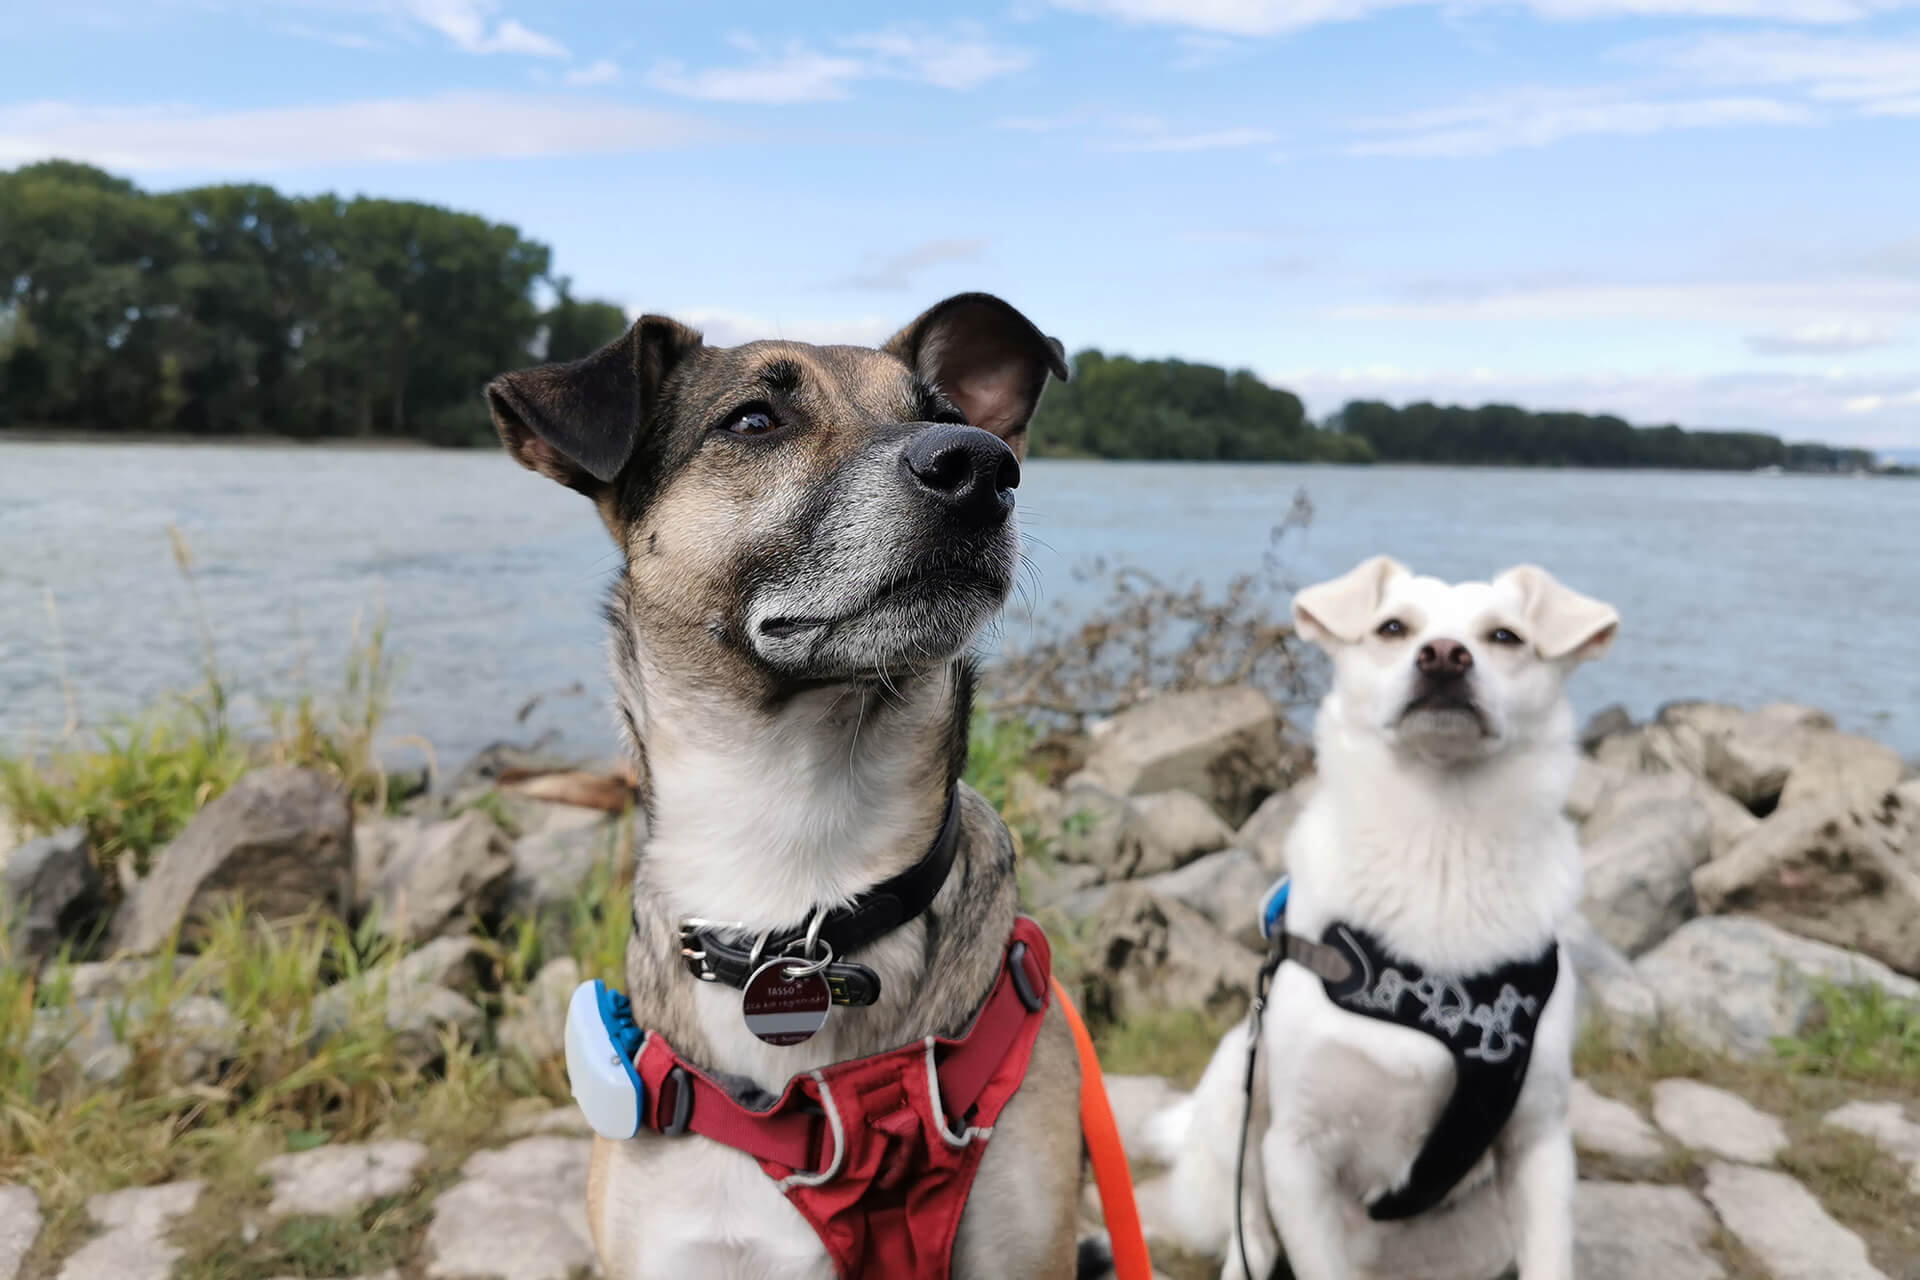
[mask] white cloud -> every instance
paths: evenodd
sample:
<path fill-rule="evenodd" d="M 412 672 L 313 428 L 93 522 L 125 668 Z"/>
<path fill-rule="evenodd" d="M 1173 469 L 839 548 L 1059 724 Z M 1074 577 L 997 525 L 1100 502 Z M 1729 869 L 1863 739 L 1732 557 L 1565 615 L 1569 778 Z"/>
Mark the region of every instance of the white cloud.
<path fill-rule="evenodd" d="M 441 34 L 463 52 L 478 54 L 506 53 L 551 58 L 564 58 L 569 55 L 564 45 L 509 18 L 494 22 L 493 17 L 499 6 L 491 0 L 404 0 L 403 10 L 412 20 Z"/>
<path fill-rule="evenodd" d="M 909 314 L 889 319 L 871 316 L 853 317 L 775 317 L 724 309 L 691 309 L 667 313 L 702 333 L 707 345 L 728 346 L 766 339 L 777 339 L 829 344 L 878 345 L 912 318 Z"/>
<path fill-rule="evenodd" d="M 1875 414 L 1884 409 L 1909 405 L 1920 406 L 1920 387 L 1902 393 L 1898 392 L 1884 394 L 1872 393 L 1851 397 L 1843 402 L 1844 411 L 1854 414 Z"/>
<path fill-rule="evenodd" d="M 1790 440 L 1815 439 L 1830 443 L 1871 448 L 1898 448 L 1920 443 L 1913 410 L 1920 397 L 1910 375 L 1741 371 L 1717 374 L 1599 372 L 1575 374 L 1517 374 L 1497 369 L 1425 369 L 1383 365 L 1336 368 L 1259 369 L 1262 378 L 1300 393 L 1315 416 L 1329 415 L 1351 399 L 1380 399 L 1399 404 L 1423 400 L 1444 404 L 1516 403 L 1538 411 L 1557 409 L 1614 414 L 1638 425 L 1676 423 L 1694 429 L 1754 429 L 1778 434 Z"/>
<path fill-rule="evenodd" d="M 1024 51 L 995 45 L 969 29 L 944 36 L 898 29 L 849 37 L 840 43 L 871 55 L 884 71 L 874 72 L 907 79 L 917 79 L 948 89 L 971 89 L 990 80 L 1025 69 L 1031 62 L 1031 56 Z"/>
<path fill-rule="evenodd" d="M 1188 152 L 1243 148 L 1271 143 L 1276 137 L 1270 130 L 1252 127 L 1234 127 L 1214 129 L 1178 129 L 1160 116 L 1118 112 L 1088 104 L 1053 116 L 1003 117 L 995 121 L 996 127 L 1009 131 L 1033 133 L 1079 131 L 1095 150 L 1122 152 Z"/>
<path fill-rule="evenodd" d="M 986 246 L 984 239 L 961 238 L 925 242 L 891 255 L 867 255 L 856 270 L 834 283 L 843 287 L 881 291 L 902 291 L 912 288 L 920 271 L 934 266 L 979 260 Z"/>
<path fill-rule="evenodd" d="M 1795 32 L 1769 31 L 1748 33 L 1720 33 L 1687 40 L 1647 42 L 1620 50 L 1620 57 L 1670 68 L 1713 84 L 1783 88 L 1796 91 L 1816 101 L 1855 105 L 1864 113 L 1878 115 L 1913 114 L 1920 99 L 1920 37 L 1882 37 L 1874 39 L 1816 36 Z"/>
<path fill-rule="evenodd" d="M 698 121 L 670 113 L 605 103 L 509 94 L 449 94 L 423 98 L 367 100 L 309 106 L 227 111 L 168 105 L 110 109 L 49 101 L 0 107 L 0 167 L 55 156 L 88 161 L 109 169 L 139 172 L 190 170 L 249 173 L 350 164 L 425 163 L 457 159 L 650 150 L 674 147 L 717 136 L 717 131 Z"/>
<path fill-rule="evenodd" d="M 1839 355 L 1856 353 L 1892 345 L 1898 340 L 1895 331 L 1882 325 L 1856 322 L 1816 322 L 1779 332 L 1752 334 L 1746 340 L 1750 350 L 1763 355 Z"/>
<path fill-rule="evenodd" d="M 1157 132 L 1109 143 L 1107 149 L 1121 151 L 1160 152 L 1186 152 L 1241 148 L 1273 142 L 1275 136 L 1267 130 L 1252 128 L 1231 128 L 1193 133 L 1171 133 Z"/>
<path fill-rule="evenodd" d="M 846 98 L 849 84 L 862 74 L 863 65 L 858 59 L 821 54 L 797 45 L 781 56 L 762 60 L 750 66 L 692 71 L 679 62 L 665 61 L 657 64 L 647 77 L 648 85 L 663 92 L 706 101 L 763 104 L 797 103 Z"/>
<path fill-rule="evenodd" d="M 906 80 L 961 91 L 1025 68 L 1032 59 L 1025 51 L 995 45 L 966 25 L 943 34 L 900 28 L 845 37 L 835 42 L 838 52 L 823 52 L 796 40 L 777 53 L 767 53 L 752 39 L 740 38 L 732 42 L 756 58 L 746 65 L 693 70 L 674 60 L 659 62 L 648 76 L 649 85 L 661 91 L 702 100 L 762 104 L 811 102 L 846 98 L 855 82 L 872 79 Z"/>
<path fill-rule="evenodd" d="M 1515 148 L 1544 146 L 1574 136 L 1642 136 L 1671 130 L 1806 123 L 1815 117 L 1804 105 L 1757 97 L 1651 100 L 1619 96 L 1600 90 L 1573 91 L 1537 89 L 1486 97 L 1445 108 L 1355 123 L 1358 131 L 1376 135 L 1351 142 L 1346 149 L 1356 155 L 1451 157 L 1488 155 Z"/>
<path fill-rule="evenodd" d="M 1428 290 L 1402 301 L 1354 303 L 1335 308 L 1336 315 L 1359 319 L 1457 326 L 1494 322 L 1565 323 L 1606 319 L 1646 320 L 1718 326 L 1729 332 L 1793 332 L 1811 324 L 1875 330 L 1920 313 L 1920 279 L 1863 272 L 1830 274 L 1806 279 L 1701 281 L 1651 284 L 1573 283 L 1448 291 Z"/>
<path fill-rule="evenodd" d="M 563 74 L 562 79 L 565 84 L 572 87 L 583 87 L 607 84 L 618 81 L 622 74 L 619 66 L 611 60 L 602 58 L 584 67 L 571 69 Z"/>
<path fill-rule="evenodd" d="M 1056 7 L 1137 24 L 1175 26 L 1195 31 L 1236 36 L 1272 36 L 1327 23 L 1353 21 L 1387 8 L 1428 5 L 1456 13 L 1496 7 L 1495 0 L 1054 0 Z M 1524 0 L 1525 6 L 1541 18 L 1569 20 L 1632 17 L 1744 18 L 1811 24 L 1847 23 L 1910 5 L 1910 0 Z"/>

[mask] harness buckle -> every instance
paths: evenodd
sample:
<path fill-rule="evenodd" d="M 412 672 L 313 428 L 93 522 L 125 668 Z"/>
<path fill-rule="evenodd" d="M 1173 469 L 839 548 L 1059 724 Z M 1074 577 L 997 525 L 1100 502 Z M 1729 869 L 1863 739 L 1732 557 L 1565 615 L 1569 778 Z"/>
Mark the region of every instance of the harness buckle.
<path fill-rule="evenodd" d="M 1007 961 L 1010 975 L 1016 994 L 1029 1013 L 1039 1013 L 1044 1006 L 1044 998 L 1034 987 L 1025 967 L 1028 950 L 1027 943 L 1017 940 L 1010 948 Z"/>
<path fill-rule="evenodd" d="M 679 1136 L 687 1131 L 693 1107 L 693 1090 L 691 1078 L 683 1067 L 676 1065 L 671 1068 L 663 1081 L 659 1103 L 663 1109 L 669 1105 L 669 1091 L 671 1095 L 672 1118 L 666 1123 L 661 1125 L 659 1131 L 663 1136 Z"/>

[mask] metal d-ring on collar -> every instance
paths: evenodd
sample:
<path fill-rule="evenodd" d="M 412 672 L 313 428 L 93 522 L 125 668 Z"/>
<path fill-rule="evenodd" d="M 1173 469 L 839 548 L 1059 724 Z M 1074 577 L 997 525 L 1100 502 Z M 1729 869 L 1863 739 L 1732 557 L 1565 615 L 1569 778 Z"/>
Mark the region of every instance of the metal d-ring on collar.
<path fill-rule="evenodd" d="M 783 970 L 790 979 L 819 973 L 825 978 L 833 1004 L 870 1005 L 878 999 L 881 980 L 872 968 L 840 957 L 850 956 L 924 912 L 944 885 L 956 856 L 960 835 L 960 804 L 957 790 L 950 792 L 941 828 L 930 848 L 911 868 L 865 891 L 845 906 L 813 911 L 803 928 L 762 933 L 749 947 L 729 940 L 743 931 L 739 923 L 692 917 L 681 921 L 679 928 L 680 954 L 689 971 L 699 980 L 741 987 L 767 959 L 802 958 L 807 962 Z"/>

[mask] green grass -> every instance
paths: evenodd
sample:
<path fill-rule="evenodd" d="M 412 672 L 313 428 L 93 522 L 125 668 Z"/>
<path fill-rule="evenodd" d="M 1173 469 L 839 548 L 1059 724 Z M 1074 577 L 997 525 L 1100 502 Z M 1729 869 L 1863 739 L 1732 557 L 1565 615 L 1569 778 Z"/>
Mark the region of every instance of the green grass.
<path fill-rule="evenodd" d="M 1776 1041 L 1776 1049 L 1787 1068 L 1797 1073 L 1868 1083 L 1920 1087 L 1920 1006 L 1890 997 L 1879 986 L 1842 987 L 1828 983 L 1819 990 L 1820 1009 L 1803 1035 Z"/>
<path fill-rule="evenodd" d="M 266 707 L 265 723 L 244 734 L 233 725 L 228 685 L 217 664 L 213 632 L 200 606 L 191 553 L 178 529 L 170 529 L 175 561 L 188 586 L 200 630 L 202 682 L 193 693 L 161 699 L 154 707 L 83 735 L 75 728 L 47 752 L 0 756 L 0 811 L 27 836 L 44 835 L 76 824 L 85 828 L 94 860 L 107 872 L 124 854 L 143 875 L 154 856 L 204 806 L 256 765 L 283 764 L 318 769 L 340 778 L 358 803 L 384 809 L 388 786 L 374 748 L 398 666 L 386 647 L 384 622 L 377 618 L 363 634 L 360 618 L 354 619 L 339 691 L 324 697 L 306 689 Z"/>
<path fill-rule="evenodd" d="M 1182 1088 L 1191 1088 L 1202 1074 L 1229 1023 L 1194 1008 L 1180 1008 L 1143 1013 L 1091 1029 L 1103 1070 L 1109 1074 L 1165 1076 Z"/>
<path fill-rule="evenodd" d="M 1035 729 L 1023 719 L 980 713 L 975 715 L 970 727 L 968 764 L 965 781 L 1004 814 L 1009 808 L 1013 778 L 1016 774 L 1037 775 L 1028 757 L 1037 737 Z"/>

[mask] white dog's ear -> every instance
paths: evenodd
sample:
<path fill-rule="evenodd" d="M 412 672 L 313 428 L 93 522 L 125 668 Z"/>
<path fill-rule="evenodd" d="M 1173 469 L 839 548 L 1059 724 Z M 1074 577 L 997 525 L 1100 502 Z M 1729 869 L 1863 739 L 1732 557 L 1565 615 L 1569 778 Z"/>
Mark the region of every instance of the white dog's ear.
<path fill-rule="evenodd" d="M 1608 650 L 1618 630 L 1619 618 L 1613 607 L 1565 587 L 1543 568 L 1526 564 L 1504 571 L 1494 585 L 1510 584 L 1519 594 L 1535 648 L 1544 659 L 1555 660 L 1572 657 L 1576 662 L 1599 658 Z"/>
<path fill-rule="evenodd" d="M 1296 629 L 1312 642 L 1326 649 L 1336 642 L 1354 643 L 1362 639 L 1391 582 L 1411 572 L 1402 564 L 1385 555 L 1373 557 L 1341 577 L 1297 591 L 1292 603 L 1292 616 Z"/>

